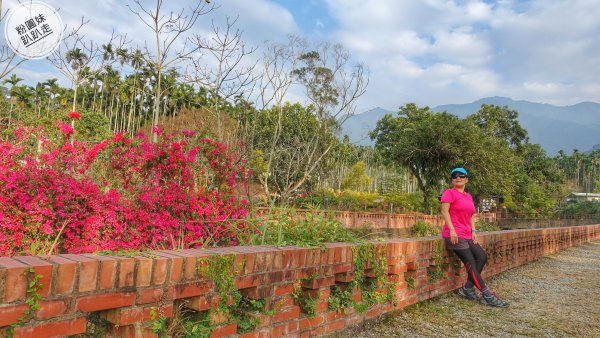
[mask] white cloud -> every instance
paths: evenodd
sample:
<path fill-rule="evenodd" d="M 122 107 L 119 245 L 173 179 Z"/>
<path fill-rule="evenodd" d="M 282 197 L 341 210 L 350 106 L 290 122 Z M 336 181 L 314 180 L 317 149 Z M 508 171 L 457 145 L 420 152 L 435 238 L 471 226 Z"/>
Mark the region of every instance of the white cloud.
<path fill-rule="evenodd" d="M 435 36 L 436 40 L 433 47 L 432 52 L 447 61 L 472 66 L 478 66 L 487 64 L 490 60 L 492 51 L 484 33 L 472 31 L 470 27 L 461 27 L 455 30 L 438 32 Z"/>
<path fill-rule="evenodd" d="M 339 25 L 333 36 L 347 47 L 355 58 L 365 62 L 371 69 L 370 88 L 360 104 L 365 110 L 375 106 L 396 107 L 407 102 L 423 102 L 428 105 L 473 101 L 487 95 L 504 95 L 522 99 L 560 104 L 572 104 L 582 100 L 600 101 L 599 81 L 600 65 L 600 20 L 600 8 L 594 0 L 563 0 L 529 1 L 506 0 L 497 2 L 436 0 L 417 1 L 371 0 L 328 0 L 329 9 Z M 382 90 L 388 94 L 375 95 Z"/>
<path fill-rule="evenodd" d="M 494 95 L 565 105 L 585 101 L 600 101 L 600 19 L 600 7 L 597 0 L 546 0 L 542 1 L 500 0 L 494 2 L 477 0 L 326 0 L 328 12 L 302 12 L 310 7 L 280 0 L 229 0 L 218 2 L 220 8 L 198 20 L 194 32 L 208 37 L 211 21 L 223 27 L 226 17 L 239 17 L 237 25 L 243 32 L 243 38 L 248 45 L 262 47 L 265 41 L 283 41 L 288 34 L 297 33 L 327 38 L 332 42 L 340 42 L 348 48 L 355 61 L 362 61 L 370 69 L 371 80 L 366 94 L 360 99 L 358 112 L 377 106 L 395 108 L 408 102 L 433 106 L 439 104 L 467 102 Z M 107 39 L 113 26 L 118 33 L 127 33 L 129 39 L 141 45 L 145 39 L 152 45 L 152 33 L 125 6 L 125 2 L 114 0 L 72 2 L 67 0 L 44 0 L 50 4 L 61 9 L 63 20 L 71 26 L 83 15 L 92 21 L 85 27 L 86 37 L 100 42 Z M 45 74 L 60 76 L 50 65 L 27 62 L 17 73 L 36 79 Z M 296 20 L 310 23 L 306 32 L 301 32 Z M 174 8 L 190 1 L 165 2 Z M 297 100 L 302 94 L 296 90 L 289 97 Z M 3 6 L 7 8 L 17 0 L 7 0 Z M 260 49 L 253 57 L 260 57 Z M 317 0 L 309 0 L 315 6 Z"/>
<path fill-rule="evenodd" d="M 476 21 L 488 20 L 492 15 L 491 5 L 483 2 L 475 1 L 469 3 L 466 7 L 466 16 Z"/>

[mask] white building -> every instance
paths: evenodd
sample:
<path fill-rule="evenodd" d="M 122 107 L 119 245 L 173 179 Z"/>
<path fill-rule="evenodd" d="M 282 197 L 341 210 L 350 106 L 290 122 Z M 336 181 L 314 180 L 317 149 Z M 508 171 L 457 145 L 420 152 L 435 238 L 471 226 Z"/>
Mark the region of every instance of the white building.
<path fill-rule="evenodd" d="M 600 202 L 600 194 L 596 193 L 586 193 L 572 192 L 569 196 L 567 200 L 567 202 L 576 202 L 593 201 Z"/>

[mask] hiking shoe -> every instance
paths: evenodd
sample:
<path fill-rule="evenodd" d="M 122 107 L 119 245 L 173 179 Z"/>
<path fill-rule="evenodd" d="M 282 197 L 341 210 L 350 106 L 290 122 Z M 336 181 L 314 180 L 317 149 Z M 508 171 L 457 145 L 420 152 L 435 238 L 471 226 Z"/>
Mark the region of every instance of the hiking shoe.
<path fill-rule="evenodd" d="M 505 308 L 509 307 L 509 304 L 505 302 L 499 298 L 494 294 L 490 297 L 484 297 L 486 296 L 481 297 L 480 302 L 482 304 L 496 307 Z"/>
<path fill-rule="evenodd" d="M 468 299 L 477 301 L 478 299 L 478 297 L 475 291 L 475 288 L 466 288 L 463 286 L 458 289 L 457 293 L 461 296 Z"/>

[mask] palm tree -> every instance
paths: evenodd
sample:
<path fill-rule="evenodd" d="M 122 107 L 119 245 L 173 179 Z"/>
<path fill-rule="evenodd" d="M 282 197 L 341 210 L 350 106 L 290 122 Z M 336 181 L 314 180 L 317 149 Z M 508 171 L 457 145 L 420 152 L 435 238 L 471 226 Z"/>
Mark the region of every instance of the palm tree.
<path fill-rule="evenodd" d="M 79 83 L 80 73 L 82 66 L 87 62 L 88 56 L 79 48 L 75 48 L 68 51 L 65 56 L 67 62 L 71 64 L 71 67 L 75 73 L 73 84 L 74 96 L 73 95 L 72 111 L 75 111 L 76 107 L 77 89 Z"/>
<path fill-rule="evenodd" d="M 56 97 L 56 96 L 60 91 L 60 87 L 57 83 L 58 79 L 54 78 L 48 80 L 43 84 L 48 88 L 48 92 L 50 95 L 50 99 L 48 100 L 47 113 L 49 112 L 51 108 L 54 108 L 54 101 Z"/>
<path fill-rule="evenodd" d="M 41 112 L 41 108 L 42 102 L 46 99 L 48 99 L 48 94 L 47 89 L 44 83 L 40 83 L 38 82 L 34 90 L 34 100 L 36 107 L 37 112 L 37 116 L 39 117 Z"/>
<path fill-rule="evenodd" d="M 594 156 L 596 154 L 592 153 L 591 156 L 593 156 L 591 162 L 592 168 L 592 172 L 591 187 L 590 192 L 594 192 L 596 191 L 597 175 L 597 170 L 600 165 L 600 157 Z"/>
<path fill-rule="evenodd" d="M 110 43 L 108 44 L 103 44 L 101 48 L 103 49 L 103 59 L 105 62 L 114 60 L 114 55 L 115 53 L 112 48 L 112 44 Z"/>
<path fill-rule="evenodd" d="M 10 92 L 11 97 L 10 98 L 11 105 L 10 106 L 9 115 L 8 126 L 10 129 L 12 117 L 12 111 L 14 103 L 14 97 L 13 92 L 15 87 L 19 82 L 23 80 L 22 78 L 19 78 L 13 73 L 10 78 L 3 80 L 4 85 L 5 84 L 7 83 L 11 85 Z"/>
<path fill-rule="evenodd" d="M 162 84 L 163 82 L 162 89 L 160 99 L 164 100 L 163 101 L 163 118 L 166 120 L 168 113 L 166 109 L 166 105 L 169 99 L 172 95 L 172 91 L 176 90 L 177 80 L 179 74 L 174 69 L 170 69 L 170 70 L 163 74 L 162 75 Z M 171 115 L 175 112 L 171 111 Z"/>
<path fill-rule="evenodd" d="M 73 91 L 72 89 L 65 88 L 59 87 L 57 96 L 59 99 L 59 107 L 63 107 L 67 106 L 68 102 L 72 101 Z"/>
<path fill-rule="evenodd" d="M 125 66 L 123 65 L 128 62 L 130 58 L 130 55 L 128 50 L 123 48 L 118 48 L 115 53 L 118 59 L 121 66 L 121 67 Z"/>
<path fill-rule="evenodd" d="M 573 155 L 572 155 L 575 162 L 576 178 L 576 183 L 578 189 L 580 185 L 580 171 L 582 158 L 582 154 L 580 153 L 578 149 L 573 149 Z"/>
<path fill-rule="evenodd" d="M 106 110 L 108 110 L 108 114 L 109 124 L 110 126 L 110 121 L 112 121 L 114 110 L 113 111 L 115 99 L 117 95 L 118 91 L 118 87 L 120 83 L 120 74 L 115 70 L 112 67 L 108 66 L 104 75 L 105 82 L 104 85 L 107 89 L 111 97 L 110 108 L 108 106 L 108 101 L 106 102 L 105 113 L 106 117 Z"/>
<path fill-rule="evenodd" d="M 138 79 L 138 71 L 143 64 L 144 60 L 143 54 L 142 54 L 141 50 L 137 49 L 134 53 L 130 53 L 129 60 L 131 65 L 134 69 L 134 76 L 133 87 L 131 93 L 132 97 L 131 98 L 131 103 L 128 121 L 127 125 L 127 129 L 133 135 L 132 119 L 134 120 L 135 111 L 135 107 L 138 95 L 137 91 Z"/>
<path fill-rule="evenodd" d="M 85 108 L 86 99 L 86 88 L 90 89 L 90 82 L 95 78 L 95 74 L 97 74 L 97 72 L 91 70 L 90 67 L 87 66 L 80 70 L 81 77 L 79 78 L 84 79 L 82 80 L 80 85 L 82 90 L 81 108 Z M 87 92 L 88 93 L 92 90 L 88 91 Z"/>
<path fill-rule="evenodd" d="M 14 86 L 11 94 L 15 99 L 15 103 L 21 103 L 26 107 L 30 105 L 30 97 L 32 96 L 33 92 L 33 88 L 30 87 L 26 85 L 23 85 L 19 86 Z"/>

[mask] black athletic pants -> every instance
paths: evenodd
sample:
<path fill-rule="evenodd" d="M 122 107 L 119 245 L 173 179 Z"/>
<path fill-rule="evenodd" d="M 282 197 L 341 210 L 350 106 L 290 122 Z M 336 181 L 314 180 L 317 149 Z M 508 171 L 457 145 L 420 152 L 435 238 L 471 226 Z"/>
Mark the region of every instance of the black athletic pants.
<path fill-rule="evenodd" d="M 475 244 L 472 240 L 467 240 L 468 245 L 468 249 L 452 249 L 454 252 L 464 264 L 467 271 L 468 278 L 480 291 L 486 288 L 483 278 L 481 277 L 481 273 L 487 261 L 487 256 L 486 254 L 479 244 Z"/>

